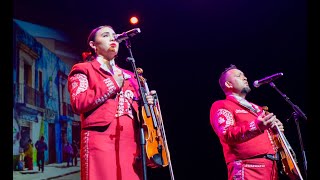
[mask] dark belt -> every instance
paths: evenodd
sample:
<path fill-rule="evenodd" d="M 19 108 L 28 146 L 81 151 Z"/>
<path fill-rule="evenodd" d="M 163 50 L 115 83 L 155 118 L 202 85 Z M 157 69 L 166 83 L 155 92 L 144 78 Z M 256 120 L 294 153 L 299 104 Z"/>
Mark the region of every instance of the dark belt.
<path fill-rule="evenodd" d="M 280 160 L 279 155 L 278 153 L 274 154 L 267 154 L 255 156 L 251 158 L 248 159 L 259 158 L 263 158 L 268 159 L 273 161 L 277 161 Z"/>

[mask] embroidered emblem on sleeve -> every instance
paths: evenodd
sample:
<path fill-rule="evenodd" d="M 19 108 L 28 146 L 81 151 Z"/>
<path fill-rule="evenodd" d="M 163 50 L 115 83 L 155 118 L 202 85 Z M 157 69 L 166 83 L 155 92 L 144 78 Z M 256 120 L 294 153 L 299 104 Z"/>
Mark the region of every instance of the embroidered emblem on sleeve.
<path fill-rule="evenodd" d="M 75 92 L 74 90 L 72 95 L 73 101 L 76 97 L 76 96 L 82 92 L 86 91 L 88 88 L 88 82 L 87 77 L 83 74 L 74 74 L 70 79 L 72 83 L 71 86 L 72 90 L 76 88 L 76 90 Z"/>
<path fill-rule="evenodd" d="M 221 128 L 219 128 L 222 133 L 225 134 L 227 129 L 229 128 L 227 127 L 234 125 L 234 120 L 231 112 L 225 109 L 219 109 L 216 114 L 216 115 L 218 122 L 218 126 Z"/>

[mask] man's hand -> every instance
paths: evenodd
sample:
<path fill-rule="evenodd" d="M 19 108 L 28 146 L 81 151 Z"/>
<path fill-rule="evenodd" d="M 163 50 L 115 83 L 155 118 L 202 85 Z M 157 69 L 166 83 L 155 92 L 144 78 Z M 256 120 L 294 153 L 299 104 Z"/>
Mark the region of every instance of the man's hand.
<path fill-rule="evenodd" d="M 273 128 L 271 129 L 276 130 L 276 125 L 278 126 L 280 131 L 284 131 L 284 127 L 281 121 L 275 117 L 277 116 L 272 113 L 266 113 L 264 110 L 257 118 L 256 120 L 258 123 L 259 128 L 262 130 L 268 129 L 269 128 Z"/>

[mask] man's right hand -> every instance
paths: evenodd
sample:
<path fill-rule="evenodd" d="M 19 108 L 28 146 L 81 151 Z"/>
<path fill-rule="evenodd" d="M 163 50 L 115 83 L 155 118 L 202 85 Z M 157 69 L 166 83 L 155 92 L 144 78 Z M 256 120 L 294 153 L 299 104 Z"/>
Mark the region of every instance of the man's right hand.
<path fill-rule="evenodd" d="M 283 131 L 284 131 L 283 125 L 282 125 L 281 121 L 279 121 L 273 113 L 267 113 L 264 111 L 257 117 L 256 121 L 258 121 L 258 125 L 259 127 L 262 131 L 266 129 L 271 128 L 275 129 L 276 128 L 275 125 L 279 125 L 278 126 L 282 132 Z"/>

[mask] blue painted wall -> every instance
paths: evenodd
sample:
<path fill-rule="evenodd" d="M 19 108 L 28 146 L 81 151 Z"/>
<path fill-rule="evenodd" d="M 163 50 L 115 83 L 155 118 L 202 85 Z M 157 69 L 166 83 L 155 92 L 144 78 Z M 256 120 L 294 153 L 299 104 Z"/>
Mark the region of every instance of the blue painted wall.
<path fill-rule="evenodd" d="M 14 48 L 13 55 L 13 82 L 18 85 L 19 81 L 19 64 L 18 49 L 17 44 L 22 43 L 26 45 L 30 48 L 38 55 L 38 59 L 35 60 L 35 72 L 41 69 L 42 73 L 43 87 L 45 95 L 45 107 L 52 110 L 58 113 L 54 115 L 54 119 L 47 119 L 44 115 L 44 124 L 42 128 L 39 132 L 39 138 L 43 131 L 46 140 L 48 140 L 49 123 L 54 123 L 55 129 L 55 135 L 56 159 L 57 163 L 62 163 L 62 145 L 60 119 L 59 105 L 60 101 L 59 92 L 58 90 L 59 86 L 59 80 L 58 73 L 59 71 L 67 75 L 71 68 L 60 59 L 53 53 L 41 44 L 33 37 L 25 31 L 14 22 L 13 23 L 13 31 L 14 39 L 13 44 Z M 71 142 L 72 138 L 72 134 L 71 129 L 72 119 L 68 119 L 67 122 L 68 122 L 67 139 Z M 52 79 L 52 97 L 49 96 L 50 84 L 49 79 Z M 45 161 L 48 161 L 48 150 L 45 155 Z M 35 80 L 38 80 L 38 75 L 39 74 L 35 73 Z M 39 83 L 35 81 L 35 88 L 36 90 Z M 19 95 L 16 91 L 15 96 Z M 13 96 L 14 100 L 17 98 Z M 31 123 L 37 123 L 36 121 Z M 31 113 L 29 116 L 32 117 Z M 16 144 L 13 145 L 16 146 Z"/>

